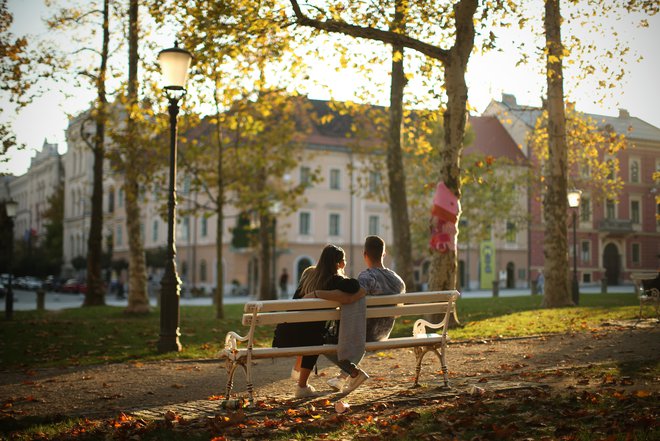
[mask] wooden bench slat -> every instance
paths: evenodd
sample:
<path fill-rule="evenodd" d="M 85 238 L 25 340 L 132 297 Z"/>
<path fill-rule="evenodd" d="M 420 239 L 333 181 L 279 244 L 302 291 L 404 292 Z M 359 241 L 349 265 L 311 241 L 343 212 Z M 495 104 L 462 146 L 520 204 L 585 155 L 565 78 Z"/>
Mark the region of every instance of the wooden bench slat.
<path fill-rule="evenodd" d="M 323 310 L 308 310 L 302 318 L 299 311 L 290 311 L 259 313 L 256 318 L 256 325 L 271 325 L 291 322 L 291 323 L 323 321 L 336 320 L 340 319 L 340 309 L 325 309 Z M 448 303 L 427 303 L 425 304 L 411 304 L 384 306 L 378 306 L 368 307 L 366 313 L 366 318 L 435 314 L 445 313 L 447 311 Z M 251 325 L 254 318 L 254 314 L 244 314 L 242 323 L 247 326 Z"/>
<path fill-rule="evenodd" d="M 268 348 L 253 348 L 252 353 L 252 359 L 264 359 L 303 355 L 321 355 L 335 353 L 337 350 L 337 345 L 324 345 L 320 346 L 309 346 L 278 348 L 274 347 Z M 419 337 L 411 337 L 391 338 L 387 340 L 375 342 L 367 342 L 365 350 L 368 352 L 391 349 L 395 349 L 411 347 L 428 346 L 442 343 L 442 337 L 437 334 L 431 334 L 431 336 Z M 247 357 L 247 348 L 241 348 L 230 355 L 225 352 L 220 354 L 221 358 L 228 357 L 234 360 Z"/>
<path fill-rule="evenodd" d="M 244 307 L 244 313 L 251 313 L 257 310 L 260 312 L 283 311 L 289 311 L 332 308 L 339 307 L 339 303 L 321 299 L 315 299 L 302 299 L 255 301 L 247 302 Z M 414 293 L 409 293 L 389 295 L 367 296 L 367 306 L 382 305 L 391 304 L 389 305 L 401 304 L 403 299 L 405 304 L 419 303 L 446 302 L 450 300 L 456 301 L 460 295 L 459 291 L 451 290 L 449 291 L 441 291 Z"/>

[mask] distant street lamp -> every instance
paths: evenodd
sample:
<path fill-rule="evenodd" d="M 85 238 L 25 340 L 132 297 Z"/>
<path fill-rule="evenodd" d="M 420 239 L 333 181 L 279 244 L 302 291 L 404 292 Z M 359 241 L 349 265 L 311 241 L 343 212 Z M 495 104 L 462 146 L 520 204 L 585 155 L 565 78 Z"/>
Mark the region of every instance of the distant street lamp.
<path fill-rule="evenodd" d="M 11 222 L 11 231 L 9 249 L 9 260 L 8 269 L 9 275 L 7 292 L 5 298 L 5 316 L 6 320 L 11 320 L 13 316 L 13 294 L 12 283 L 13 274 L 12 270 L 13 262 L 13 247 L 14 233 L 13 222 L 17 212 L 18 203 L 13 200 L 5 201 L 5 208 L 7 217 L 9 217 Z"/>
<path fill-rule="evenodd" d="M 166 352 L 181 351 L 179 324 L 179 306 L 181 281 L 177 274 L 175 256 L 176 258 L 175 237 L 176 176 L 177 158 L 177 118 L 179 111 L 178 101 L 187 93 L 185 87 L 192 58 L 190 52 L 180 48 L 175 41 L 174 47 L 160 51 L 158 59 L 163 76 L 164 90 L 169 102 L 170 130 L 170 159 L 168 205 L 168 231 L 165 270 L 161 283 L 161 321 L 160 336 L 157 347 L 159 352 Z"/>
<path fill-rule="evenodd" d="M 568 191 L 568 201 L 569 207 L 573 209 L 572 217 L 573 229 L 573 246 L 574 262 L 572 288 L 572 299 L 575 305 L 579 305 L 579 287 L 577 275 L 577 241 L 576 234 L 577 212 L 580 204 L 581 196 L 581 191 L 574 189 Z"/>

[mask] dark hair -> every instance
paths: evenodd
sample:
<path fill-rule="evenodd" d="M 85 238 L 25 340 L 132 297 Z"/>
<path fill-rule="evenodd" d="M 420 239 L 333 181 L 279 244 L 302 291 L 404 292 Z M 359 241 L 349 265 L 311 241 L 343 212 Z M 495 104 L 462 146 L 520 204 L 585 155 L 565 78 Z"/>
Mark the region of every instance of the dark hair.
<path fill-rule="evenodd" d="M 301 281 L 302 289 L 302 293 L 305 294 L 311 291 L 319 289 L 325 289 L 331 277 L 338 274 L 338 264 L 344 260 L 345 256 L 344 250 L 340 247 L 333 245 L 327 245 L 323 250 L 315 267 L 312 273 Z"/>
<path fill-rule="evenodd" d="M 367 255 L 372 261 L 379 262 L 383 256 L 385 249 L 385 243 L 383 239 L 378 236 L 373 235 L 366 237 L 364 245 L 364 250 Z"/>

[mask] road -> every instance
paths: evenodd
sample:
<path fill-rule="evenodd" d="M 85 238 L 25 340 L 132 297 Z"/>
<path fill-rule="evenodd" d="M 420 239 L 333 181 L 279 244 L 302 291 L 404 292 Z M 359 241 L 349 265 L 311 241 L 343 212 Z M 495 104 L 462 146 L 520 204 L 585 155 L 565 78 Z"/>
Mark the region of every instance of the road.
<path fill-rule="evenodd" d="M 47 292 L 45 299 L 45 309 L 50 310 L 56 310 L 81 307 L 84 299 L 83 294 L 70 294 Z M 14 289 L 14 310 L 36 310 L 36 292 Z M 200 306 L 211 305 L 213 300 L 209 297 L 193 298 L 182 297 L 179 305 L 195 305 Z M 530 296 L 530 289 L 500 289 L 499 294 L 502 297 Z M 462 292 L 462 298 L 485 298 L 493 296 L 491 290 L 472 290 Z M 242 304 L 255 298 L 250 296 L 226 296 L 223 304 Z M 608 286 L 608 292 L 633 293 L 634 289 L 632 285 Z M 113 295 L 106 295 L 106 304 L 114 306 L 127 306 L 127 299 L 118 299 Z M 600 293 L 602 289 L 598 286 L 590 286 L 580 287 L 580 294 L 589 294 Z M 0 300 L 0 311 L 5 311 L 5 299 Z M 151 306 L 156 306 L 157 302 L 154 296 L 150 300 Z"/>

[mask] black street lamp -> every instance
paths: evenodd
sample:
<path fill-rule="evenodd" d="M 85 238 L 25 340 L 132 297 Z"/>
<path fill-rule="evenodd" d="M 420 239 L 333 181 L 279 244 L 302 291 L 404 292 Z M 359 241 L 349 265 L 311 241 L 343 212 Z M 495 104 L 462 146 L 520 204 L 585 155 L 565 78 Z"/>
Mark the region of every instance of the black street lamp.
<path fill-rule="evenodd" d="M 160 336 L 157 347 L 159 352 L 166 352 L 181 351 L 179 324 L 179 306 L 181 281 L 177 274 L 175 256 L 176 258 L 175 237 L 176 176 L 177 160 L 177 116 L 179 112 L 178 102 L 186 93 L 185 87 L 192 58 L 191 54 L 187 51 L 178 47 L 175 41 L 175 47 L 160 51 L 158 59 L 163 76 L 165 93 L 169 101 L 170 131 L 170 160 L 168 202 L 168 231 L 165 270 L 161 283 L 161 321 Z"/>
<path fill-rule="evenodd" d="M 11 231 L 9 247 L 9 261 L 8 267 L 9 277 L 7 291 L 5 298 L 5 316 L 6 320 L 11 320 L 13 316 L 13 294 L 12 283 L 13 274 L 12 270 L 13 262 L 13 256 L 14 226 L 13 222 L 17 212 L 18 203 L 13 200 L 5 201 L 5 208 L 7 217 L 10 219 L 11 225 Z"/>
<path fill-rule="evenodd" d="M 580 190 L 573 189 L 568 191 L 568 201 L 569 207 L 573 209 L 572 217 L 573 231 L 573 247 L 574 261 L 572 287 L 572 298 L 573 302 L 576 306 L 579 305 L 579 287 L 577 275 L 577 239 L 576 234 L 577 212 L 580 204 L 581 194 Z"/>

